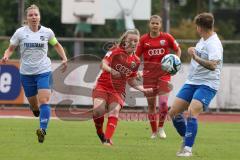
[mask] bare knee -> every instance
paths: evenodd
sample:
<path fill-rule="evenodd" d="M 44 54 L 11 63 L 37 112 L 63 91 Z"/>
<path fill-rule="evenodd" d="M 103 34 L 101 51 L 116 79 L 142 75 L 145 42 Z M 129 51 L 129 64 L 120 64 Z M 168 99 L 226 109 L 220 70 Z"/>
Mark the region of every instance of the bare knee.
<path fill-rule="evenodd" d="M 169 117 L 172 119 L 175 115 L 174 110 L 171 108 L 168 113 Z"/>
<path fill-rule="evenodd" d="M 149 113 L 155 113 L 156 111 L 156 106 L 154 102 L 148 102 L 148 109 Z"/>
<path fill-rule="evenodd" d="M 172 119 L 178 115 L 178 114 L 183 113 L 183 112 L 178 109 L 177 108 L 173 106 L 173 108 L 172 106 L 168 112 L 169 117 Z"/>
<path fill-rule="evenodd" d="M 116 107 L 117 108 L 115 108 L 109 112 L 109 116 L 114 117 L 118 117 L 119 115 L 120 109 Z"/>
<path fill-rule="evenodd" d="M 93 113 L 94 118 L 95 117 L 99 117 L 104 116 L 105 112 L 105 108 L 100 107 L 98 108 L 94 108 Z"/>
<path fill-rule="evenodd" d="M 41 89 L 39 90 L 38 91 L 38 100 L 40 104 L 48 104 L 50 99 L 51 93 L 52 92 L 48 89 Z"/>
<path fill-rule="evenodd" d="M 39 103 L 42 104 L 48 104 L 50 99 L 50 96 L 42 96 L 40 97 L 39 98 Z"/>

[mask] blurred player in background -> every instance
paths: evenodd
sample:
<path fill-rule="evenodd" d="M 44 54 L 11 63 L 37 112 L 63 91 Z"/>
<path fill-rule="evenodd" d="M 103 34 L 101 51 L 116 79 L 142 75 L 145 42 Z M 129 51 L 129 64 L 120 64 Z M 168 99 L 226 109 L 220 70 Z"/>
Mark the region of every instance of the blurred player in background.
<path fill-rule="evenodd" d="M 145 34 L 140 38 L 140 42 L 137 50 L 136 55 L 140 57 L 143 56 L 144 64 L 143 72 L 142 77 L 143 75 L 143 80 L 144 88 L 157 88 L 162 89 L 163 94 L 166 86 L 167 87 L 169 80 L 170 82 L 171 76 L 167 74 L 161 70 L 161 60 L 165 55 L 170 53 L 171 48 L 176 54 L 179 58 L 181 55 L 181 50 L 178 44 L 174 38 L 170 34 L 166 33 L 160 31 L 162 27 L 162 21 L 161 17 L 157 15 L 153 15 L 150 19 L 149 24 L 150 33 Z M 148 108 L 149 113 L 148 116 L 152 130 L 152 134 L 151 138 L 153 139 L 157 137 L 157 133 L 159 133 L 160 138 L 166 138 L 165 132 L 163 128 L 164 123 L 168 110 L 168 93 L 164 93 L 166 94 L 159 95 L 159 123 L 157 124 L 156 106 L 156 102 L 157 94 L 149 96 L 147 96 Z M 167 84 L 164 86 L 162 85 Z"/>
<path fill-rule="evenodd" d="M 183 143 L 181 149 L 177 154 L 177 156 L 187 157 L 192 156 L 192 147 L 194 143 L 197 132 L 198 127 L 197 118 L 199 114 L 203 111 L 203 108 L 207 108 L 209 104 L 214 97 L 219 87 L 220 83 L 220 75 L 222 67 L 223 59 L 223 48 L 221 42 L 218 37 L 214 30 L 214 16 L 210 13 L 201 13 L 195 17 L 195 23 L 197 27 L 197 31 L 201 38 L 195 47 L 188 48 L 188 54 L 192 57 L 190 67 L 189 74 L 187 79 L 185 83 L 178 93 L 170 110 L 169 114 L 173 121 L 174 126 L 181 137 L 183 137 Z M 182 113 L 182 112 L 188 109 L 187 122 L 185 120 Z"/>
<path fill-rule="evenodd" d="M 40 114 L 40 128 L 36 131 L 38 138 L 38 142 L 42 143 L 46 134 L 46 131 L 50 117 L 51 111 L 50 107 L 49 102 L 51 95 L 51 61 L 47 55 L 48 49 L 48 43 L 52 45 L 55 49 L 62 59 L 62 71 L 65 71 L 67 66 L 67 58 L 63 48 L 56 38 L 52 30 L 41 25 L 40 24 L 40 13 L 39 9 L 36 5 L 32 5 L 26 9 L 26 25 L 16 30 L 16 31 L 10 40 L 10 44 L 3 56 L 2 61 L 4 63 L 6 63 L 13 52 L 18 45 L 20 48 L 20 56 L 21 54 L 20 68 L 21 82 L 26 96 L 30 104 L 30 107 L 33 112 L 34 116 L 39 117 Z"/>
<path fill-rule="evenodd" d="M 136 79 L 138 68 L 140 64 L 139 58 L 135 55 L 135 51 L 138 43 L 140 35 L 138 30 L 127 30 L 122 36 L 118 45 L 109 50 L 105 56 L 102 61 L 101 67 L 103 71 L 97 81 L 96 87 L 93 90 L 93 118 L 98 136 L 103 144 L 110 146 L 113 144 L 111 139 L 117 126 L 118 119 L 119 113 L 124 104 L 126 83 L 127 83 L 134 88 L 146 94 L 151 93 L 153 89 L 145 89 L 141 86 L 137 84 Z M 106 111 L 108 111 L 108 120 L 105 133 L 103 131 L 104 116 Z"/>

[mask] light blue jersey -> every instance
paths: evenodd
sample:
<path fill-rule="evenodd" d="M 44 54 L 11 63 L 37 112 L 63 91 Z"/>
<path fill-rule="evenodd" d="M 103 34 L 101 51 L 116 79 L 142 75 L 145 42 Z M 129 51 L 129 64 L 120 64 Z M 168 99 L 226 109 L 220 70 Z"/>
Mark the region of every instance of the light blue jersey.
<path fill-rule="evenodd" d="M 214 60 L 219 61 L 219 63 L 214 71 L 207 69 L 199 64 L 194 60 L 193 59 L 191 60 L 190 69 L 187 81 L 185 82 L 186 84 L 199 85 L 205 85 L 215 90 L 218 90 L 220 83 L 220 75 L 222 67 L 223 61 L 223 48 L 221 42 L 216 33 L 215 33 L 205 41 L 202 37 L 200 40 L 197 44 L 195 48 L 197 55 L 203 59 L 208 60 Z"/>
<path fill-rule="evenodd" d="M 36 32 L 34 32 L 28 27 L 30 26 L 24 26 L 20 28 L 16 30 L 16 31 L 10 40 L 10 44 L 15 46 L 19 45 L 20 49 L 21 59 L 20 69 L 20 73 L 24 75 L 35 75 L 48 72 L 51 71 L 51 62 L 48 56 L 47 57 L 48 49 L 48 44 L 49 40 L 50 40 L 55 37 L 55 36 L 52 30 L 43 26 Z"/>

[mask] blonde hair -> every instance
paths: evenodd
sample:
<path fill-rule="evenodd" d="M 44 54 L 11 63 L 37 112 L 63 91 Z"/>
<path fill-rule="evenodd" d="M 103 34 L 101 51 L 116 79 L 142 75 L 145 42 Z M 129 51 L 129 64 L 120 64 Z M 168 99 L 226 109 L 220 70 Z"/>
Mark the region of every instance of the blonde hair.
<path fill-rule="evenodd" d="M 124 47 L 126 38 L 129 34 L 133 34 L 138 36 L 139 38 L 140 36 L 140 31 L 139 33 L 138 29 L 130 29 L 132 30 L 127 30 L 127 31 L 123 33 L 118 42 L 118 46 L 120 47 Z"/>
<path fill-rule="evenodd" d="M 28 11 L 32 9 L 34 9 L 38 10 L 39 14 L 40 12 L 39 7 L 37 5 L 33 4 L 29 6 L 25 11 L 25 16 L 27 16 Z"/>
<path fill-rule="evenodd" d="M 26 7 L 25 13 L 25 17 L 23 23 L 23 25 L 27 25 L 27 15 L 29 10 L 34 9 L 38 10 L 38 11 L 40 15 L 40 11 L 38 6 L 34 4 L 30 5 L 27 9 Z"/>

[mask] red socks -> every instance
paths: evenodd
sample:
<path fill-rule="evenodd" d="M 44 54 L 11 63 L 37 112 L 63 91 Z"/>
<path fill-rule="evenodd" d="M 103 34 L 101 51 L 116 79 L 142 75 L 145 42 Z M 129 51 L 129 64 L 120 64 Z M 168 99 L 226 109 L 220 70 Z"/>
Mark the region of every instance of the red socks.
<path fill-rule="evenodd" d="M 165 105 L 159 106 L 159 122 L 158 127 L 163 127 L 167 114 L 168 110 L 168 107 L 165 102 Z"/>
<path fill-rule="evenodd" d="M 157 131 L 157 119 L 156 114 L 148 114 L 148 119 L 149 119 L 152 131 L 152 133 L 156 133 Z"/>
<path fill-rule="evenodd" d="M 117 125 L 118 119 L 117 117 L 108 117 L 108 120 L 105 134 L 105 138 L 107 139 L 111 139 L 113 135 Z"/>

